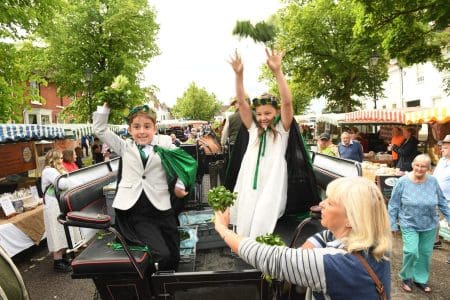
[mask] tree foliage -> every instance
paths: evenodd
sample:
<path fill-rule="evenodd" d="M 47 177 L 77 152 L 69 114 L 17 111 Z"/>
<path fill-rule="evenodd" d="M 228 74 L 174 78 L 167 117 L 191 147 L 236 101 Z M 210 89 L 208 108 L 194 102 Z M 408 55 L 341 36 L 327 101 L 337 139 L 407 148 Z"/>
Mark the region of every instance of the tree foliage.
<path fill-rule="evenodd" d="M 3 38 L 7 37 L 14 38 L 19 38 L 31 34 L 42 24 L 47 22 L 52 19 L 54 15 L 58 13 L 62 5 L 62 0 L 56 0 L 23 1 L 11 0 L 2 0 L 0 3 L 0 37 Z"/>
<path fill-rule="evenodd" d="M 155 40 L 159 27 L 156 22 L 155 13 L 145 0 L 103 0 L 95 1 L 75 0 L 70 2 L 65 13 L 54 19 L 53 31 L 47 30 L 47 41 L 49 45 L 47 53 L 52 59 L 52 63 L 48 67 L 52 81 L 58 85 L 60 96 L 71 96 L 75 100 L 64 110 L 65 116 L 71 116 L 76 122 L 84 122 L 90 119 L 90 114 L 100 102 L 102 98 L 94 95 L 104 92 L 107 87 L 111 85 L 115 77 L 122 75 L 129 79 L 128 97 L 123 98 L 129 108 L 144 101 L 144 92 L 139 86 L 141 73 L 147 62 L 153 57 L 159 53 Z M 122 115 L 121 104 L 117 107 L 112 107 L 112 120 L 119 121 Z"/>
<path fill-rule="evenodd" d="M 387 76 L 385 64 L 386 60 L 379 54 L 380 58 L 378 64 L 371 67 L 369 63 L 373 51 L 379 52 L 380 41 L 378 35 L 366 36 L 354 36 L 353 31 L 356 21 L 356 16 L 362 7 L 349 1 L 318 0 L 308 2 L 304 4 L 291 3 L 279 12 L 277 16 L 278 31 L 277 42 L 280 48 L 286 49 L 285 64 L 285 71 L 290 79 L 293 94 L 305 99 L 324 96 L 328 101 L 328 109 L 335 112 L 346 112 L 351 111 L 360 104 L 355 96 L 371 96 L 374 86 L 379 91 L 382 82 Z"/>
<path fill-rule="evenodd" d="M 219 112 L 221 108 L 221 104 L 216 98 L 215 94 L 210 94 L 203 88 L 198 88 L 194 82 L 192 82 L 184 93 L 182 97 L 178 98 L 172 110 L 172 114 L 177 118 L 180 118 L 196 120 L 204 120 L 208 121 L 212 120 L 215 114 Z"/>
<path fill-rule="evenodd" d="M 436 62 L 438 66 L 448 67 L 448 62 L 443 61 L 442 50 L 450 44 L 450 32 L 447 30 L 450 23 L 450 4 L 448 0 L 399 0 L 395 1 L 387 0 L 379 0 L 375 1 L 367 0 L 357 0 L 364 8 L 358 16 L 355 32 L 360 35 L 372 34 L 375 32 L 383 37 L 382 44 L 383 48 L 388 56 L 392 58 L 396 58 L 404 65 L 409 65 L 431 61 Z"/>
<path fill-rule="evenodd" d="M 40 75 L 39 69 L 42 65 L 42 61 L 45 59 L 40 48 L 33 46 L 34 36 L 35 32 L 45 23 L 50 21 L 61 6 L 61 0 L 21 1 L 4 0 L 0 2 L 0 112 L 0 122 L 17 121 L 22 121 L 22 110 L 28 106 L 30 100 L 41 101 L 42 99 L 29 88 L 27 81 L 33 81 L 42 84 L 46 83 L 45 79 Z"/>

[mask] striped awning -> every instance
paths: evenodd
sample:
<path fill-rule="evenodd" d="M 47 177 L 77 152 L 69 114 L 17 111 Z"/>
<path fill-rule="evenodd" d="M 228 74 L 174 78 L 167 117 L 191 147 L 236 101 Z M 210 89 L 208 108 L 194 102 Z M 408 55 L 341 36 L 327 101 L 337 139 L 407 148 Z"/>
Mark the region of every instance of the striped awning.
<path fill-rule="evenodd" d="M 93 127 L 92 129 L 92 124 L 60 124 L 59 126 L 63 127 L 65 132 L 65 134 L 68 138 L 81 139 L 82 136 L 89 136 L 94 134 Z M 121 134 L 126 133 L 126 128 L 127 130 L 128 125 L 118 125 L 108 124 L 109 129 L 114 132 L 118 134 Z"/>
<path fill-rule="evenodd" d="M 440 107 L 430 108 L 412 112 L 407 112 L 405 115 L 405 124 L 411 124 L 434 123 L 445 123 L 450 122 L 450 107 L 448 106 L 446 107 Z"/>
<path fill-rule="evenodd" d="M 378 110 L 364 110 L 347 113 L 345 115 L 344 121 L 340 123 L 362 123 L 385 124 L 405 124 L 405 110 L 397 109 L 388 110 L 384 109 L 380 109 Z"/>
<path fill-rule="evenodd" d="M 0 143 L 8 143 L 22 141 L 35 141 L 44 140 L 67 139 L 81 139 L 82 136 L 87 135 L 93 135 L 93 131 L 92 124 L 58 124 L 48 125 L 26 124 L 0 124 Z M 126 125 L 108 125 L 112 131 L 118 134 L 125 134 L 128 126 Z"/>
<path fill-rule="evenodd" d="M 15 142 L 20 141 L 44 140 L 64 139 L 64 132 L 63 128 L 55 126 L 49 125 L 25 124 L 0 124 L 0 143 Z"/>

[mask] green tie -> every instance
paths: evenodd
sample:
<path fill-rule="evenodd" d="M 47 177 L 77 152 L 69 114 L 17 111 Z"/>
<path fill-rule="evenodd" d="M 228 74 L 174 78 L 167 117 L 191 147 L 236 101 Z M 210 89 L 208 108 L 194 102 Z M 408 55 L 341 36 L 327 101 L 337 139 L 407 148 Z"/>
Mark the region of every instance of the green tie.
<path fill-rule="evenodd" d="M 144 149 L 146 145 L 137 145 L 138 149 L 139 150 L 142 161 L 145 163 L 147 159 L 147 155 L 145 151 L 142 149 Z"/>

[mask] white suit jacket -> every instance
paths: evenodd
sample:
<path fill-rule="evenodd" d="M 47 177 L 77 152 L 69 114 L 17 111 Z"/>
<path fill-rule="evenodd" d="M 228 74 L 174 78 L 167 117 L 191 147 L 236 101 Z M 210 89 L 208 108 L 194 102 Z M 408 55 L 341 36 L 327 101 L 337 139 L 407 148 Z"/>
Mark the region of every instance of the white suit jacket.
<path fill-rule="evenodd" d="M 113 132 L 109 130 L 107 124 L 109 113 L 101 113 L 98 111 L 93 114 L 93 125 L 94 131 L 98 138 L 107 144 L 115 152 L 122 157 L 122 176 L 112 207 L 122 210 L 128 210 L 135 204 L 143 190 L 152 205 L 159 210 L 167 210 L 171 208 L 170 195 L 168 188 L 166 172 L 162 165 L 160 157 L 154 151 L 150 151 L 145 167 L 141 159 L 139 151 L 134 141 L 130 139 L 124 140 Z M 151 145 L 157 145 L 166 148 L 173 148 L 170 136 L 162 135 L 154 135 Z"/>

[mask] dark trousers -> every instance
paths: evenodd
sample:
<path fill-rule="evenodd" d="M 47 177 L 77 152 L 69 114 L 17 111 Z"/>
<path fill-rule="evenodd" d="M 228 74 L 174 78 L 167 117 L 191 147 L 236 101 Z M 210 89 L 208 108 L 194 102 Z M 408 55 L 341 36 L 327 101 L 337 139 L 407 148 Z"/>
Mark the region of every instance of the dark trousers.
<path fill-rule="evenodd" d="M 85 149 L 86 157 L 90 156 L 89 155 L 88 150 L 88 145 L 86 144 L 81 144 L 82 149 Z"/>
<path fill-rule="evenodd" d="M 173 208 L 166 211 L 160 211 L 155 208 L 147 198 L 143 192 L 141 196 L 131 209 L 125 212 L 127 223 L 126 225 L 127 229 L 120 227 L 121 231 L 128 231 L 128 234 L 124 234 L 125 236 L 129 235 L 131 230 L 131 235 L 133 235 L 142 243 L 146 245 L 150 248 L 153 261 L 158 263 L 159 270 L 177 270 L 180 258 L 180 240 L 177 225 L 177 220 Z"/>

